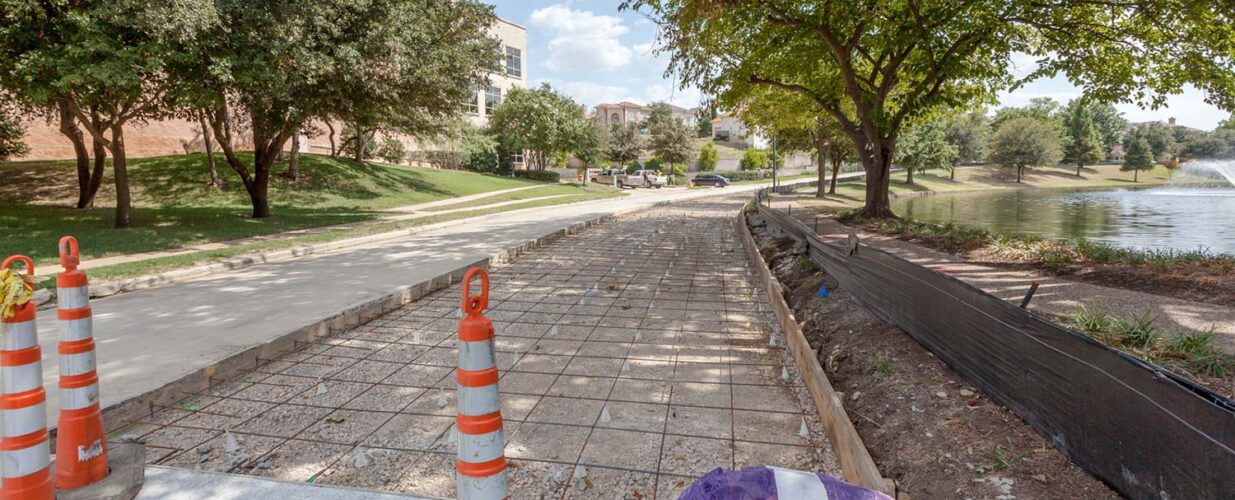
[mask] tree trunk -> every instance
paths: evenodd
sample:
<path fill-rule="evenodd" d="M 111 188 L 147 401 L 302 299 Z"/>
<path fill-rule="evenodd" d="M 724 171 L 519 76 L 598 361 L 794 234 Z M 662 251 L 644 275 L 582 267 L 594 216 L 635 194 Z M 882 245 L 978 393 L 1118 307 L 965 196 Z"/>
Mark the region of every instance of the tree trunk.
<path fill-rule="evenodd" d="M 356 144 L 354 160 L 358 163 L 363 163 L 364 157 L 364 148 L 367 137 L 367 133 L 358 129 L 356 133 Z"/>
<path fill-rule="evenodd" d="M 270 168 L 278 154 L 272 154 L 265 148 L 255 148 L 254 161 L 255 170 L 251 185 L 247 186 L 253 208 L 252 213 L 252 218 L 264 218 L 271 215 L 269 205 L 268 195 L 269 175 Z"/>
<path fill-rule="evenodd" d="M 1076 175 L 1077 177 L 1081 177 L 1081 171 L 1083 166 L 1082 163 L 1078 162 L 1077 165 Z"/>
<path fill-rule="evenodd" d="M 325 119 L 324 122 L 328 130 L 328 137 L 330 145 L 330 156 L 333 158 L 337 158 L 338 154 L 338 149 L 336 148 L 335 137 L 335 130 L 333 126 L 328 119 Z"/>
<path fill-rule="evenodd" d="M 891 140 L 880 140 L 875 142 L 869 150 L 859 149 L 859 156 L 866 176 L 865 197 L 864 207 L 858 212 L 861 217 L 868 218 L 892 218 L 896 215 L 890 210 L 890 199 L 889 192 L 892 151 Z"/>
<path fill-rule="evenodd" d="M 1134 169 L 1134 183 L 1140 182 L 1139 181 L 1139 168 L 1135 168 L 1137 169 Z"/>
<path fill-rule="evenodd" d="M 838 178 L 839 171 L 843 161 L 839 158 L 834 158 L 832 161 L 832 173 L 831 180 L 829 188 L 829 194 L 835 195 Z"/>
<path fill-rule="evenodd" d="M 93 207 L 95 198 L 101 186 L 105 171 L 107 152 L 106 146 L 100 141 L 92 139 L 92 143 L 94 156 L 94 163 L 93 170 L 90 177 L 85 208 Z"/>
<path fill-rule="evenodd" d="M 827 139 L 822 137 L 817 140 L 817 161 L 818 177 L 816 193 L 816 198 L 825 198 L 826 188 L 827 190 L 826 173 L 827 175 L 826 161 Z"/>
<path fill-rule="evenodd" d="M 58 105 L 60 120 L 59 130 L 72 143 L 75 153 L 77 172 L 79 196 L 75 207 L 80 209 L 90 207 L 92 199 L 89 195 L 90 175 L 90 156 L 85 144 L 83 133 L 76 125 L 75 117 L 66 102 L 60 101 Z"/>
<path fill-rule="evenodd" d="M 122 123 L 118 122 L 111 127 L 112 133 L 112 138 L 110 146 L 113 156 L 113 167 L 116 195 L 115 220 L 114 228 L 126 228 L 130 226 L 130 209 L 131 201 L 127 176 L 127 162 Z"/>
<path fill-rule="evenodd" d="M 1016 182 L 1021 184 L 1023 172 L 1023 166 L 1018 165 L 1017 168 L 1017 178 Z"/>
<path fill-rule="evenodd" d="M 299 161 L 299 153 L 300 145 L 299 130 L 293 137 L 291 144 L 291 151 L 289 155 L 288 168 L 286 175 L 290 180 L 295 181 L 299 180 L 300 176 Z"/>
<path fill-rule="evenodd" d="M 910 166 L 910 167 L 906 167 L 907 177 L 906 181 L 907 185 L 914 185 L 913 176 L 914 168 Z"/>
<path fill-rule="evenodd" d="M 952 168 L 951 167 L 949 180 L 955 180 L 955 176 L 956 170 L 957 169 L 959 165 L 959 161 L 953 161 Z"/>
<path fill-rule="evenodd" d="M 204 114 L 199 116 L 199 122 L 202 129 L 203 135 L 204 146 L 207 158 L 207 162 L 210 176 L 209 187 L 219 188 L 223 186 L 223 182 L 218 173 L 217 166 L 213 154 L 213 146 L 210 133 Z"/>

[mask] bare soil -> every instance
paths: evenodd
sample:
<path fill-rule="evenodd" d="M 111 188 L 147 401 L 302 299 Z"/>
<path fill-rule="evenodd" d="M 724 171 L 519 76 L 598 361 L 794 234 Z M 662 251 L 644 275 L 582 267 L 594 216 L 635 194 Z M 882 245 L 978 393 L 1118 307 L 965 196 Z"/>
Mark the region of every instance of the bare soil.
<path fill-rule="evenodd" d="M 789 238 L 772 238 L 757 218 L 752 218 L 752 229 L 771 268 L 785 286 L 789 302 L 856 427 L 883 474 L 895 480 L 901 490 L 916 498 L 1118 498 L 1116 492 L 1072 463 L 1016 415 L 990 400 L 899 328 L 883 322 L 804 258 L 799 245 Z M 820 285 L 827 285 L 829 298 L 820 300 L 816 294 Z"/>

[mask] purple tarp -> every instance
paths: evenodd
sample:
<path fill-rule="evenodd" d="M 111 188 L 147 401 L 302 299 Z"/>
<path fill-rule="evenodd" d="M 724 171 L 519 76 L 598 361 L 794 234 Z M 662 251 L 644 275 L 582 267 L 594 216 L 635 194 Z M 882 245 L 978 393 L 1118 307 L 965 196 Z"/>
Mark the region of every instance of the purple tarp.
<path fill-rule="evenodd" d="M 892 500 L 888 496 L 879 492 L 855 486 L 822 473 L 815 473 L 761 466 L 734 471 L 718 468 L 699 478 L 679 496 L 679 500 L 685 500 L 800 499 L 855 500 Z"/>

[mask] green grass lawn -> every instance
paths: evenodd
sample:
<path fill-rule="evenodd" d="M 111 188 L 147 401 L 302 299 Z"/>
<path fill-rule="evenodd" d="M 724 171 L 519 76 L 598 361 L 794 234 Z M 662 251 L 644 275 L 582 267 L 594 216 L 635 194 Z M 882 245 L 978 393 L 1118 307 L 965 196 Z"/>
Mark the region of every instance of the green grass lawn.
<path fill-rule="evenodd" d="M 587 186 L 576 184 L 567 184 L 549 185 L 483 197 L 469 201 L 436 206 L 424 210 L 428 212 L 437 212 L 472 207 L 479 207 L 485 205 L 553 196 L 568 196 L 592 193 L 597 194 L 597 198 L 619 196 L 623 193 L 614 187 L 592 183 Z"/>
<path fill-rule="evenodd" d="M 1134 187 L 1150 186 L 1164 184 L 1169 180 L 1172 172 L 1159 164 L 1151 170 L 1139 172 L 1139 182 L 1133 183 L 1132 172 L 1121 172 L 1118 165 L 1103 165 L 1084 168 L 1081 178 L 1076 176 L 1074 167 L 1047 167 L 1027 169 L 1022 183 L 1016 183 L 1014 170 L 994 166 L 964 167 L 957 170 L 956 179 L 949 179 L 948 171 L 932 171 L 915 173 L 913 185 L 907 184 L 905 171 L 893 172 L 889 190 L 892 196 L 929 192 L 947 192 L 1004 189 Z M 865 198 L 865 184 L 863 180 L 840 181 L 837 185 L 836 195 L 823 199 L 807 199 L 799 200 L 803 205 L 833 209 L 848 209 L 861 207 Z"/>
<path fill-rule="evenodd" d="M 111 227 L 114 195 L 109 169 L 93 210 L 71 209 L 76 197 L 75 170 L 72 161 L 40 162 L 0 163 L 0 227 L 0 254 L 27 254 L 40 264 L 56 262 L 56 241 L 66 233 L 78 238 L 83 258 L 175 248 L 191 244 L 228 240 L 369 219 L 382 215 L 380 209 L 545 183 L 465 172 L 373 163 L 358 164 L 349 160 L 306 154 L 301 156 L 301 169 L 306 178 L 294 183 L 272 174 L 270 192 L 273 216 L 262 220 L 249 219 L 249 200 L 237 175 L 219 158 L 218 167 L 227 184 L 222 190 L 205 187 L 208 176 L 204 153 L 131 160 L 129 168 L 133 202 L 133 227 L 119 231 Z M 278 173 L 286 167 L 281 163 L 273 169 Z"/>

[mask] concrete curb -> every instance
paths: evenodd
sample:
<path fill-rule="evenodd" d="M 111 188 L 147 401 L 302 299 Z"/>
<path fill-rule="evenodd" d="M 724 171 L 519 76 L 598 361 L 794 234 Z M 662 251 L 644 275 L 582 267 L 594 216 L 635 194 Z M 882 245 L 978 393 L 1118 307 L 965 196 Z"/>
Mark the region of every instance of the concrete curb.
<path fill-rule="evenodd" d="M 212 365 L 193 372 L 156 389 L 103 409 L 104 426 L 109 432 L 154 411 L 157 407 L 169 405 L 183 398 L 185 394 L 205 390 L 216 379 L 226 380 L 258 366 L 265 360 L 272 359 L 281 354 L 295 350 L 299 343 L 308 342 L 360 325 L 459 281 L 470 267 L 488 268 L 501 265 L 531 250 L 591 226 L 605 222 L 626 211 L 619 212 L 583 221 L 476 261 L 466 264 L 417 284 L 401 287 L 380 297 L 350 306 L 338 313 L 295 330 L 263 344 L 251 347 L 227 357 Z M 658 206 L 673 203 L 665 201 L 654 204 Z"/>

